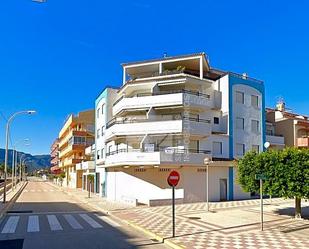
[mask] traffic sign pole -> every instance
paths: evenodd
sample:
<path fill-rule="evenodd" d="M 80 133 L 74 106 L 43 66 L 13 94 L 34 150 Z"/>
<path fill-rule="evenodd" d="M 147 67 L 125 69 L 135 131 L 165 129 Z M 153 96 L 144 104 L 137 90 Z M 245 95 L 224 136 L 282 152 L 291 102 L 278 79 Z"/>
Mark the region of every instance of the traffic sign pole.
<path fill-rule="evenodd" d="M 167 179 L 168 184 L 172 187 L 172 237 L 175 237 L 175 186 L 177 186 L 179 182 L 180 178 L 180 176 L 178 172 L 176 171 L 172 171 L 169 175 Z"/>
<path fill-rule="evenodd" d="M 175 237 L 175 188 L 173 185 L 172 190 L 172 222 L 173 226 L 172 237 Z"/>

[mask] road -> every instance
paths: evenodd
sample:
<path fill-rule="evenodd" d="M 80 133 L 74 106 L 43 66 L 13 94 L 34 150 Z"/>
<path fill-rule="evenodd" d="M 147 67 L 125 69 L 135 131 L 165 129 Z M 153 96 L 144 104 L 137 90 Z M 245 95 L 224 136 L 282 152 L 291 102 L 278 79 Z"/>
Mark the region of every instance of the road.
<path fill-rule="evenodd" d="M 3 249 L 59 249 L 63 248 L 68 249 L 106 249 L 111 248 L 115 249 L 120 248 L 168 248 L 164 244 L 154 241 L 150 238 L 127 225 L 111 218 L 100 212 L 96 212 L 73 197 L 68 195 L 57 188 L 45 182 L 30 181 L 7 215 L 0 223 L 0 248 Z"/>

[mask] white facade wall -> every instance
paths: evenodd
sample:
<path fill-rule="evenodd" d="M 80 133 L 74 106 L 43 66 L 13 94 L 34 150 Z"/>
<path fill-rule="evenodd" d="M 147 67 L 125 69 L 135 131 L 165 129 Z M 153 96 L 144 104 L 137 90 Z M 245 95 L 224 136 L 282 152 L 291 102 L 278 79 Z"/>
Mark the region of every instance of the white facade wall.
<path fill-rule="evenodd" d="M 252 145 L 258 145 L 260 153 L 263 149 L 263 128 L 262 115 L 264 110 L 262 110 L 262 94 L 255 89 L 249 86 L 238 84 L 239 85 L 234 85 L 232 89 L 233 93 L 233 126 L 234 148 L 234 158 L 239 158 L 239 155 L 237 155 L 237 144 L 245 144 L 245 152 L 252 150 Z M 236 92 L 238 91 L 244 93 L 244 104 L 236 103 Z M 251 106 L 251 95 L 258 96 L 259 100 L 259 104 L 258 108 Z M 259 132 L 252 132 L 252 120 L 257 120 L 259 123 Z M 244 118 L 244 130 L 238 129 L 236 123 L 238 118 Z"/>

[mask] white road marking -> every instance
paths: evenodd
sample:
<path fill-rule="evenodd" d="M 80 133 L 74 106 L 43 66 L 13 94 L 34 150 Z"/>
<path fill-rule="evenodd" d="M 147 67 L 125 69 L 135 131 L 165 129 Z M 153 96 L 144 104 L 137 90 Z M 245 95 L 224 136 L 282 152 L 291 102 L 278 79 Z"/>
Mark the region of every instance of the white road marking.
<path fill-rule="evenodd" d="M 58 220 L 56 216 L 57 215 L 47 215 L 47 217 L 51 230 L 54 231 L 63 230 L 63 229 Z"/>
<path fill-rule="evenodd" d="M 47 192 L 49 190 L 44 189 L 44 192 Z"/>
<path fill-rule="evenodd" d="M 36 216 L 30 216 L 28 217 L 28 221 L 27 232 L 38 232 L 40 231 L 39 224 L 39 220 L 38 216 L 34 215 Z"/>
<path fill-rule="evenodd" d="M 1 233 L 3 234 L 6 233 L 15 233 L 16 228 L 19 221 L 20 216 L 11 216 L 7 221 Z"/>
<path fill-rule="evenodd" d="M 73 216 L 69 214 L 65 214 L 67 215 L 63 215 L 66 220 L 70 225 L 73 229 L 83 229 L 83 228 Z"/>
<path fill-rule="evenodd" d="M 35 192 L 35 190 L 31 189 L 30 192 Z"/>
<path fill-rule="evenodd" d="M 108 224 L 114 227 L 120 227 L 121 225 L 108 217 L 104 216 L 100 216 L 100 220 L 101 219 Z"/>
<path fill-rule="evenodd" d="M 103 226 L 101 225 L 92 218 L 86 214 L 79 214 L 80 217 L 85 220 L 88 224 L 94 228 L 102 228 Z"/>

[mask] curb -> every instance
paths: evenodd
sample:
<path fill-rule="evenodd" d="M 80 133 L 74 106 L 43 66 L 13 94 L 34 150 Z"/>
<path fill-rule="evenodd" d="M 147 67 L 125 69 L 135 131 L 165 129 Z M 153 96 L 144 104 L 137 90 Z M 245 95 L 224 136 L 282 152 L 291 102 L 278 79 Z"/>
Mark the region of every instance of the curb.
<path fill-rule="evenodd" d="M 18 198 L 28 183 L 29 182 L 24 182 L 22 186 L 19 189 L 13 196 L 10 200 L 10 201 L 7 202 L 2 210 L 1 209 L 0 216 L 0 222 L 5 216 L 7 211 L 8 211 Z"/>
<path fill-rule="evenodd" d="M 151 237 L 160 242 L 165 244 L 174 249 L 184 249 L 187 247 L 180 246 L 175 243 L 171 241 L 168 240 L 171 238 L 165 238 L 154 233 L 134 223 L 127 220 L 123 220 L 113 214 L 109 211 L 95 205 L 86 201 L 79 197 L 71 193 L 64 190 L 60 186 L 52 184 L 50 184 L 60 189 L 65 193 L 70 196 L 72 196 L 80 200 L 84 203 L 88 205 L 97 210 L 101 210 L 100 211 L 122 223 L 124 223 L 132 227 L 137 230 L 138 230 Z"/>

